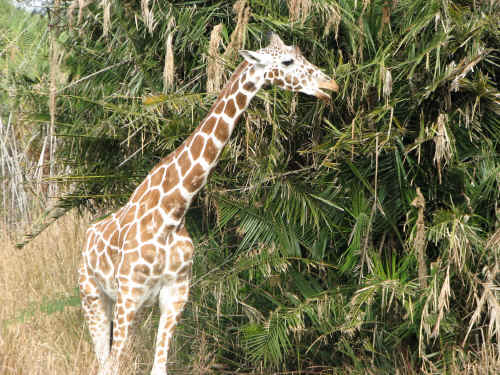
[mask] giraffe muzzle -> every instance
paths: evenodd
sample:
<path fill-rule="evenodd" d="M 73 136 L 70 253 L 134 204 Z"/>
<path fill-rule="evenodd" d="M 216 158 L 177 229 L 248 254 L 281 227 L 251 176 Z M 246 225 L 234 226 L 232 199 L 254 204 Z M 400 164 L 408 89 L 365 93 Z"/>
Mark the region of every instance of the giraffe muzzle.
<path fill-rule="evenodd" d="M 322 80 L 318 82 L 318 85 L 320 89 L 325 89 L 330 90 L 336 92 L 338 92 L 339 88 L 338 84 L 334 81 L 336 80 L 330 79 L 332 80 L 328 80 L 324 81 Z"/>
<path fill-rule="evenodd" d="M 318 88 L 315 93 L 314 95 L 319 99 L 323 101 L 328 102 L 330 99 L 330 95 L 327 93 L 321 90 L 322 89 L 330 90 L 336 92 L 340 89 L 337 83 L 332 79 L 328 80 L 319 80 L 318 83 Z"/>

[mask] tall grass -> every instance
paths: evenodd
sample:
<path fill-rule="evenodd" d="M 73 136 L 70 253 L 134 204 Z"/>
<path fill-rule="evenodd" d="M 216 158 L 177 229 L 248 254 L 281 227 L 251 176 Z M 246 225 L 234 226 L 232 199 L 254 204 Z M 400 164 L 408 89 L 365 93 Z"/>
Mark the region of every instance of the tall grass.
<path fill-rule="evenodd" d="M 5 232 L 0 233 L 0 240 L 3 245 L 0 254 L 0 288 L 2 292 L 2 302 L 0 306 L 0 374 L 89 374 L 95 366 L 91 346 L 86 336 L 76 291 L 77 266 L 80 252 L 79 247 L 86 223 L 73 215 L 68 215 L 32 243 L 21 250 L 16 249 Z"/>

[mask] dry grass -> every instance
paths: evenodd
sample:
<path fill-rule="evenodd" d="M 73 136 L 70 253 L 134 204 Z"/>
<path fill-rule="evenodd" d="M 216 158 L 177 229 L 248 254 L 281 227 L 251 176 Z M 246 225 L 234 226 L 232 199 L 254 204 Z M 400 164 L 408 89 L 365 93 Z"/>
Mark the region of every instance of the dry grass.
<path fill-rule="evenodd" d="M 81 245 L 89 220 L 70 213 L 55 223 L 35 240 L 21 250 L 16 248 L 5 232 L 0 232 L 0 289 L 2 293 L 0 308 L 0 373 L 4 375 L 69 374 L 94 374 L 97 370 L 97 365 L 80 306 L 77 289 L 77 270 L 81 254 Z M 129 358 L 127 368 L 128 373 L 141 373 L 141 369 L 149 369 L 150 363 L 144 363 L 143 358 L 151 363 L 153 352 L 152 347 L 154 335 L 151 319 L 147 319 L 136 329 L 138 337 L 134 344 L 134 358 Z"/>
<path fill-rule="evenodd" d="M 76 272 L 81 252 L 79 248 L 86 226 L 71 213 L 54 225 L 33 242 L 21 250 L 16 249 L 5 233 L 0 233 L 1 248 L 0 267 L 0 290 L 2 290 L 2 302 L 0 308 L 0 374 L 88 374 L 91 369 L 95 368 L 94 357 L 84 328 L 82 314 L 77 300 L 73 297 L 73 307 L 68 299 L 76 294 L 77 279 Z M 58 304 L 61 311 L 55 311 Z"/>

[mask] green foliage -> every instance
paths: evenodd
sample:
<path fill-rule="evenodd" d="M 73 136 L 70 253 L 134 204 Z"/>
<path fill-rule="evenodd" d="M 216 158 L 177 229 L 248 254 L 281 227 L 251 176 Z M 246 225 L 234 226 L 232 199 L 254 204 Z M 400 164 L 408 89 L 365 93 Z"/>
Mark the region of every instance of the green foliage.
<path fill-rule="evenodd" d="M 187 224 L 197 243 L 191 298 L 177 334 L 178 362 L 184 366 L 219 365 L 231 372 L 300 371 L 308 367 L 349 373 L 388 372 L 401 365 L 407 373 L 449 371 L 455 365 L 455 352 L 474 352 L 500 340 L 498 293 L 500 157 L 500 109 L 498 85 L 500 32 L 498 2 L 437 0 L 316 1 L 293 23 L 286 1 L 250 0 L 251 18 L 245 30 L 245 49 L 256 49 L 265 44 L 264 31 L 277 31 L 286 42 L 300 46 L 305 56 L 334 76 L 342 89 L 329 106 L 310 98 L 273 89 L 260 93 L 242 119 L 209 182 L 188 213 Z M 64 180 L 78 182 L 78 190 L 68 202 L 76 206 L 116 206 L 123 203 L 152 166 L 181 143 L 206 113 L 215 98 L 205 88 L 210 31 L 223 22 L 222 41 L 226 47 L 237 24 L 230 1 L 150 2 L 155 28 L 150 33 L 138 2 L 114 2 L 107 37 L 99 1 L 83 9 L 84 21 L 69 27 L 63 14 L 59 41 L 64 49 L 64 67 L 69 79 L 59 90 L 57 106 L 58 133 L 63 141 L 60 158 L 72 171 Z M 164 88 L 162 79 L 167 35 L 174 31 L 175 86 Z M 229 73 L 237 62 L 227 61 L 224 72 Z M 419 278 L 419 267 L 426 271 L 425 284 Z M 421 189 L 424 202 L 419 207 L 417 188 Z M 419 249 L 424 248 L 424 264 L 419 263 Z"/>
<path fill-rule="evenodd" d="M 33 302 L 27 307 L 18 311 L 15 317 L 1 321 L 3 327 L 6 327 L 11 324 L 20 322 L 21 323 L 25 323 L 37 315 L 42 314 L 49 315 L 54 313 L 63 311 L 65 307 L 71 307 L 80 306 L 81 303 L 78 288 L 74 288 L 73 294 L 68 296 L 64 295 L 49 299 L 45 297 L 40 303 Z"/>
<path fill-rule="evenodd" d="M 48 32 L 46 19 L 38 15 L 32 15 L 11 5 L 8 0 L 0 0 L 0 115 L 5 116 L 11 111 L 17 110 L 16 105 L 25 100 L 29 90 L 46 79 L 49 65 L 47 57 L 48 52 L 47 37 Z"/>

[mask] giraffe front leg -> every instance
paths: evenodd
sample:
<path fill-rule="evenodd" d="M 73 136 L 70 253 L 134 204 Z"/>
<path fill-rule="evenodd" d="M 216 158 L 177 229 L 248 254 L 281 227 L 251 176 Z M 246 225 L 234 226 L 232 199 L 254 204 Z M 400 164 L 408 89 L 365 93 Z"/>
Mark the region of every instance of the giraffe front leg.
<path fill-rule="evenodd" d="M 159 300 L 160 310 L 161 314 L 156 342 L 156 346 L 154 362 L 151 375 L 163 375 L 167 374 L 167 369 L 168 353 L 170 341 L 173 335 L 174 329 L 179 320 L 188 298 L 190 278 L 184 275 L 171 284 L 163 286 L 160 291 Z"/>
<path fill-rule="evenodd" d="M 109 355 L 110 349 L 111 318 L 112 302 L 98 287 L 94 278 L 87 273 L 84 266 L 80 270 L 79 286 L 83 311 L 94 345 L 95 352 L 101 369 L 103 368 L 105 362 Z"/>

